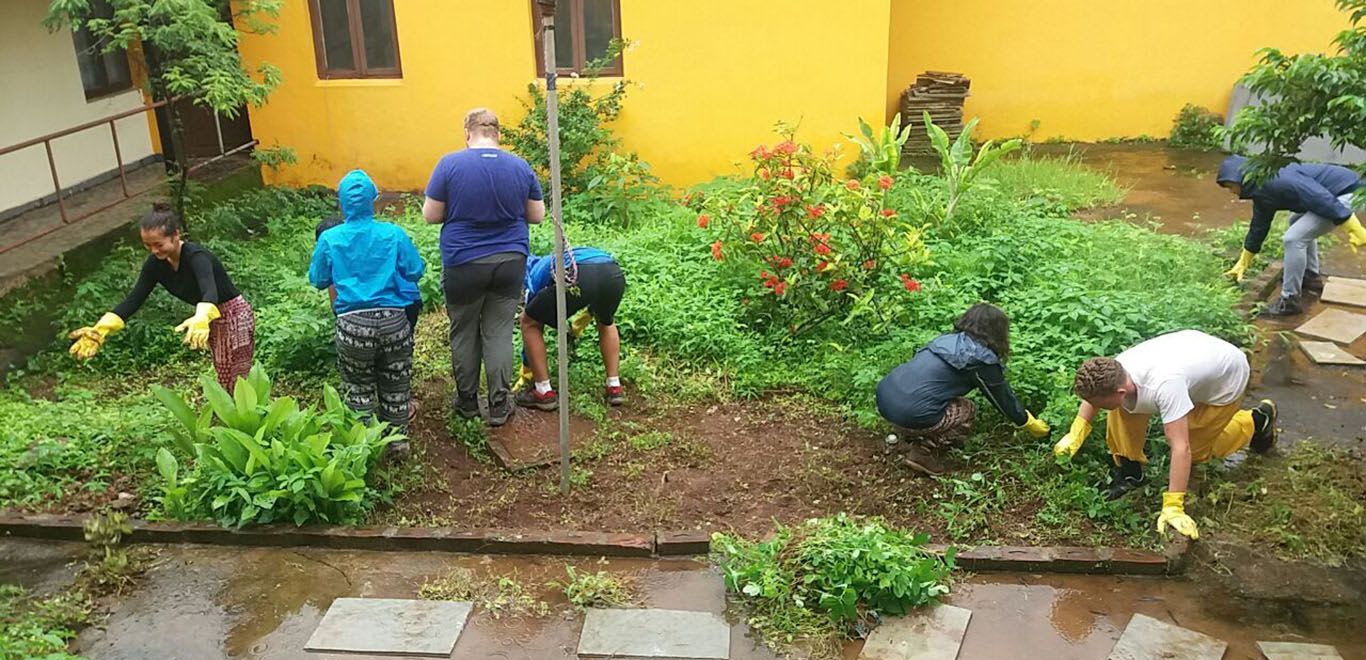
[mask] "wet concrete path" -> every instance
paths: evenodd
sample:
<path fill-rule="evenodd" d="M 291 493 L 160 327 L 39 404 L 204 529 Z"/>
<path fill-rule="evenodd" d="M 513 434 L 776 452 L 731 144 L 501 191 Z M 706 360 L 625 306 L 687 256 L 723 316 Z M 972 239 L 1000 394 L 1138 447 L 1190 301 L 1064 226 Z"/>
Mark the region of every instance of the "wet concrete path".
<path fill-rule="evenodd" d="M 550 583 L 564 575 L 565 560 L 547 557 L 496 557 L 431 553 L 399 553 L 184 546 L 162 546 L 140 586 L 114 603 L 106 621 L 81 633 L 76 650 L 93 659 L 187 659 L 229 658 L 276 660 L 326 657 L 303 652 L 302 647 L 335 597 L 415 598 L 422 583 L 456 566 L 483 574 L 512 574 L 551 607 L 548 617 L 498 620 L 476 609 L 453 657 L 519 660 L 572 659 L 582 620 Z M 1366 611 L 1359 607 L 1335 607 L 1243 601 L 1209 587 L 1184 580 L 1101 577 L 979 574 L 960 578 L 947 602 L 973 611 L 960 659 L 1038 657 L 1085 660 L 1105 659 L 1133 613 L 1141 613 L 1223 639 L 1230 644 L 1228 660 L 1256 659 L 1255 640 L 1266 639 L 1331 643 L 1347 658 L 1366 657 Z M 688 560 L 612 560 L 605 562 L 575 559 L 574 566 L 630 576 L 640 588 L 639 606 L 723 613 L 726 606 L 721 576 L 703 562 Z M 0 542 L 0 581 L 19 581 L 44 589 L 57 588 L 68 574 L 63 562 L 81 552 L 80 544 L 7 539 Z M 749 660 L 777 658 L 745 636 L 741 624 L 732 635 L 732 659 Z M 860 645 L 851 642 L 844 657 L 856 659 Z"/>

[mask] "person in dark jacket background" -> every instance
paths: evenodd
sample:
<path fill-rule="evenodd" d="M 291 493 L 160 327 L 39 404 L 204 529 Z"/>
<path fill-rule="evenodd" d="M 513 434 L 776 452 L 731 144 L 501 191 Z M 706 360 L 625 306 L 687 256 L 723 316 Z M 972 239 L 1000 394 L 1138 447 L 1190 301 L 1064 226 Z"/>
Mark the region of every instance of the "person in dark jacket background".
<path fill-rule="evenodd" d="M 1047 436 L 1049 426 L 1025 410 L 1005 378 L 1004 365 L 1009 356 L 1009 319 L 1003 311 L 991 304 L 979 303 L 968 309 L 954 324 L 955 332 L 939 336 L 920 349 L 911 360 L 897 367 L 879 382 L 876 393 L 877 406 L 881 416 L 893 425 L 904 444 L 904 462 L 914 470 L 932 476 L 943 472 L 939 453 L 957 443 L 970 433 L 976 413 L 975 404 L 964 396 L 973 390 L 979 390 L 1011 422 L 1038 437 Z"/>
<path fill-rule="evenodd" d="M 1347 230 L 1353 251 L 1366 243 L 1366 231 L 1353 213 L 1352 199 L 1362 180 L 1357 173 L 1345 167 L 1329 164 L 1299 163 L 1288 165 L 1277 172 L 1275 176 L 1258 185 L 1246 178 L 1247 160 L 1240 156 L 1230 156 L 1223 161 L 1217 175 L 1217 183 L 1242 198 L 1252 200 L 1253 211 L 1240 259 L 1226 274 L 1240 282 L 1254 255 L 1260 252 L 1276 212 L 1291 211 L 1290 224 L 1284 235 L 1283 283 L 1279 299 L 1262 313 L 1271 316 L 1293 316 L 1303 312 L 1302 291 L 1316 295 L 1322 293 L 1323 283 L 1317 239 L 1340 226 Z"/>

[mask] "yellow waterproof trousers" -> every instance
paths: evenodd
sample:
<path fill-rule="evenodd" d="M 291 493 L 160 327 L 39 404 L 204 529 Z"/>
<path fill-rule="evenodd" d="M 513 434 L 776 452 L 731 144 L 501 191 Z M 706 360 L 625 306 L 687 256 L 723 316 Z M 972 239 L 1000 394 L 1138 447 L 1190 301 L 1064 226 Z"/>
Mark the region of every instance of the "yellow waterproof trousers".
<path fill-rule="evenodd" d="M 1239 410 L 1239 402 L 1222 406 L 1197 404 L 1187 416 L 1192 462 L 1202 462 L 1215 457 L 1224 458 L 1243 448 L 1250 442 L 1255 426 L 1250 410 Z M 1143 463 L 1147 462 L 1144 450 L 1150 415 L 1128 413 L 1119 408 L 1107 413 L 1107 445 L 1112 456 L 1125 458 Z"/>

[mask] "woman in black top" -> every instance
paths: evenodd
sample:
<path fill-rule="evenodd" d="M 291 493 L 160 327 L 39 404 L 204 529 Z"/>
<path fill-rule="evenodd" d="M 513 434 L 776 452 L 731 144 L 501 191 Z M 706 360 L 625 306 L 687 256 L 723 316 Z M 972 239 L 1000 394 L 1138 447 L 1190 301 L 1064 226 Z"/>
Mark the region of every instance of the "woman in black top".
<path fill-rule="evenodd" d="M 92 326 L 79 329 L 69 335 L 74 342 L 69 353 L 78 359 L 89 359 L 97 353 L 107 336 L 123 329 L 126 320 L 140 308 L 158 283 L 179 299 L 196 306 L 195 314 L 174 329 L 185 334 L 184 342 L 193 349 L 210 348 L 219 383 L 230 391 L 238 377 L 245 377 L 251 369 L 254 350 L 255 318 L 251 307 L 236 289 L 218 258 L 204 247 L 182 240 L 179 217 L 164 203 L 158 202 L 139 224 L 143 244 L 150 253 L 132 290 L 124 300 Z"/>
<path fill-rule="evenodd" d="M 973 390 L 979 390 L 1008 420 L 1037 437 L 1047 436 L 1049 425 L 1037 419 L 1023 407 L 1005 378 L 1004 365 L 1009 356 L 1009 320 L 1003 311 L 991 304 L 979 303 L 968 310 L 954 323 L 955 332 L 939 336 L 917 352 L 911 360 L 899 366 L 878 383 L 876 401 L 880 415 L 894 426 L 905 444 L 904 463 L 919 472 L 935 476 L 943 471 L 938 455 L 949 446 L 958 443 L 971 432 L 976 410 L 975 404 L 964 396 Z"/>

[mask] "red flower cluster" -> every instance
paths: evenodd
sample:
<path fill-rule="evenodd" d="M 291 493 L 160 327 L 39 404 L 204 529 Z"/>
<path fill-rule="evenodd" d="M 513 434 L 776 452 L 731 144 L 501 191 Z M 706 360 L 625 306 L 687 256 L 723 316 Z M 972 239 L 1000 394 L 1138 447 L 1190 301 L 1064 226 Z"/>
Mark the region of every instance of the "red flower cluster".
<path fill-rule="evenodd" d="M 782 171 L 781 175 L 785 178 L 792 181 L 795 177 L 794 169 L 790 168 L 786 168 Z"/>
<path fill-rule="evenodd" d="M 909 277 L 909 275 L 902 273 L 900 275 L 900 279 L 904 287 L 908 292 L 913 293 L 920 291 L 921 285 L 918 281 Z"/>
<path fill-rule="evenodd" d="M 768 258 L 769 262 L 779 269 L 791 267 L 793 263 L 792 259 L 775 255 Z"/>
<path fill-rule="evenodd" d="M 771 175 L 767 169 L 760 169 L 758 173 L 759 179 L 767 181 Z"/>
<path fill-rule="evenodd" d="M 750 157 L 755 160 L 761 160 L 766 159 L 771 155 L 765 145 L 759 145 L 750 153 Z"/>
<path fill-rule="evenodd" d="M 719 261 L 723 260 L 722 249 L 722 242 L 718 240 L 711 245 L 711 252 L 714 260 Z"/>
<path fill-rule="evenodd" d="M 868 259 L 862 265 L 863 270 L 871 270 L 875 269 L 877 265 L 877 261 L 872 259 Z"/>
<path fill-rule="evenodd" d="M 846 187 L 850 190 L 857 190 L 861 187 L 858 181 L 854 179 L 850 179 L 845 183 Z"/>
<path fill-rule="evenodd" d="M 787 140 L 781 143 L 780 143 L 774 147 L 773 152 L 774 154 L 791 155 L 797 151 L 798 147 L 796 143 L 791 140 Z"/>
<path fill-rule="evenodd" d="M 888 208 L 881 209 L 881 215 L 886 218 L 892 218 L 896 216 L 896 212 L 892 209 Z"/>
<path fill-rule="evenodd" d="M 771 199 L 770 202 L 772 205 L 775 213 L 781 213 L 788 206 L 794 203 L 795 199 L 789 196 L 778 196 Z"/>
<path fill-rule="evenodd" d="M 806 209 L 808 218 L 814 219 L 818 219 L 824 215 L 826 211 L 826 207 L 822 202 L 814 205 L 807 205 Z"/>
<path fill-rule="evenodd" d="M 708 228 L 709 224 L 709 216 L 706 214 L 702 214 L 698 216 L 697 223 L 698 227 L 704 229 Z"/>
<path fill-rule="evenodd" d="M 848 284 L 846 280 L 842 279 L 834 280 L 830 285 L 830 289 L 837 292 L 842 291 L 846 289 Z"/>
<path fill-rule="evenodd" d="M 830 254 L 831 249 L 828 243 L 831 236 L 829 233 L 811 233 L 810 240 L 814 246 L 813 249 L 816 254 L 824 256 Z"/>
<path fill-rule="evenodd" d="M 756 243 L 760 243 L 764 241 L 765 237 L 765 234 L 759 232 L 755 232 L 750 235 L 751 240 Z"/>
<path fill-rule="evenodd" d="M 786 288 L 787 284 L 776 275 L 771 274 L 766 271 L 762 271 L 759 278 L 763 281 L 763 285 L 767 288 L 772 289 L 777 296 L 782 296 Z"/>
<path fill-rule="evenodd" d="M 884 175 L 879 178 L 878 183 L 879 188 L 884 191 L 889 189 L 893 184 L 893 180 L 889 175 Z"/>

